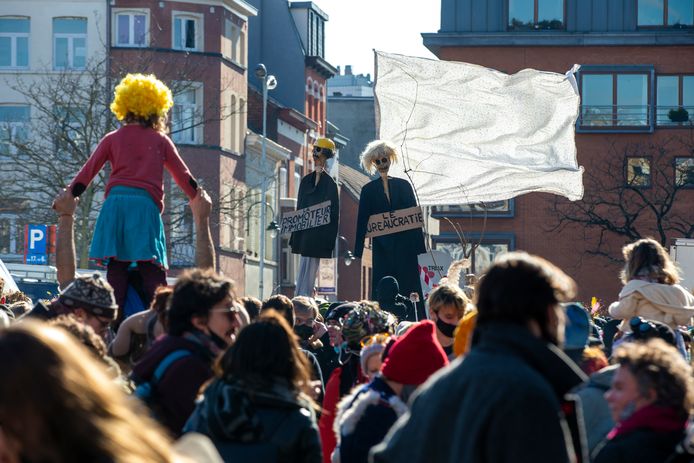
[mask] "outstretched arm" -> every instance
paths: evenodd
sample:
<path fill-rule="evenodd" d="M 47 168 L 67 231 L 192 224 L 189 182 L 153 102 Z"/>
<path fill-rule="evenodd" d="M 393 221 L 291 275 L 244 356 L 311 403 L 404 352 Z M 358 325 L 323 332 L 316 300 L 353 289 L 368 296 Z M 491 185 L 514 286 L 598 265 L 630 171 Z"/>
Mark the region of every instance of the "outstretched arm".
<path fill-rule="evenodd" d="M 74 213 L 80 198 L 74 197 L 70 191 L 64 189 L 54 200 L 52 207 L 58 215 L 57 239 L 56 248 L 56 257 L 57 277 L 60 288 L 62 289 L 75 279 L 76 273 L 76 260 L 74 238 Z"/>
<path fill-rule="evenodd" d="M 194 218 L 196 230 L 196 265 L 200 268 L 216 268 L 216 257 L 211 235 L 209 219 L 212 205 L 211 199 L 207 192 L 201 187 L 198 187 L 196 196 L 190 202 L 191 210 Z"/>

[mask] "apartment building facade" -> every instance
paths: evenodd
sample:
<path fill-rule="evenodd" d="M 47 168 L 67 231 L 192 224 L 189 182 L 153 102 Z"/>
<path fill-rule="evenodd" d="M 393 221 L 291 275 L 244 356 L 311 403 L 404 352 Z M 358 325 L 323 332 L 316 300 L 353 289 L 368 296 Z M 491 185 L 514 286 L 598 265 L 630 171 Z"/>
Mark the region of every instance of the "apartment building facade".
<path fill-rule="evenodd" d="M 464 247 L 457 233 L 462 231 L 466 242 L 480 246 L 472 255 L 473 271 L 481 273 L 498 254 L 519 248 L 548 258 L 573 276 L 579 285 L 581 301 L 588 301 L 594 295 L 608 303 L 618 297 L 621 246 L 639 236 L 651 235 L 668 244 L 677 237 L 691 235 L 694 215 L 691 208 L 694 164 L 692 145 L 685 142 L 691 133 L 694 104 L 694 10 L 693 0 L 541 0 L 442 0 L 441 30 L 423 34 L 424 44 L 442 60 L 470 62 L 510 73 L 529 68 L 563 73 L 580 63 L 578 78 L 581 106 L 576 132 L 578 164 L 585 167 L 584 184 L 587 189 L 583 200 L 573 204 L 548 194 L 530 194 L 491 204 L 459 204 L 436 208 L 433 216 L 441 218 L 441 233 L 433 238 L 434 247 L 460 257 Z"/>

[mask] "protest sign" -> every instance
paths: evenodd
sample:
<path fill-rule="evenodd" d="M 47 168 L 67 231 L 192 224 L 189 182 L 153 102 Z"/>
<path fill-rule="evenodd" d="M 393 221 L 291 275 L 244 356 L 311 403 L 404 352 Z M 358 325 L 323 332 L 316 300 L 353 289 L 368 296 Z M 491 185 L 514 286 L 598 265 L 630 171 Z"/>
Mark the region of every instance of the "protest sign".
<path fill-rule="evenodd" d="M 331 208 L 331 201 L 326 201 L 316 205 L 283 214 L 281 218 L 281 234 L 287 234 L 330 224 Z"/>
<path fill-rule="evenodd" d="M 371 238 L 423 227 L 423 217 L 421 208 L 418 206 L 415 207 L 371 215 L 367 227 L 366 236 Z"/>

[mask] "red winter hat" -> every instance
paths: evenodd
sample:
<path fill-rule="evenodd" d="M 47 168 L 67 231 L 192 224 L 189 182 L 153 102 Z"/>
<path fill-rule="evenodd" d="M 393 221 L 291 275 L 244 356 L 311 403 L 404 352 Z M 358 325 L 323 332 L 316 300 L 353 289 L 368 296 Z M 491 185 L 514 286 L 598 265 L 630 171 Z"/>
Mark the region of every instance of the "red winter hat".
<path fill-rule="evenodd" d="M 435 337 L 435 325 L 430 319 L 415 324 L 402 336 L 394 343 L 381 367 L 381 373 L 389 380 L 408 385 L 421 385 L 435 372 L 448 364 L 448 359 L 444 351 Z"/>

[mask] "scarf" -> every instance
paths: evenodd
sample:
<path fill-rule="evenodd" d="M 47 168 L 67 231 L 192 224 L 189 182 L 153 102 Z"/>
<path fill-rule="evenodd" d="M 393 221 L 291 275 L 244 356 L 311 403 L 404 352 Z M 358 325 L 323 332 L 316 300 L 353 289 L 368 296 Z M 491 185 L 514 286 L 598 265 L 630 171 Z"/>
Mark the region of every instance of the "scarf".
<path fill-rule="evenodd" d="M 672 408 L 653 405 L 648 405 L 636 411 L 628 418 L 618 423 L 607 435 L 607 440 L 612 440 L 620 436 L 628 434 L 638 429 L 647 429 L 656 432 L 667 432 L 684 431 L 687 424 L 687 415 Z"/>

